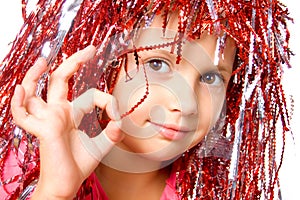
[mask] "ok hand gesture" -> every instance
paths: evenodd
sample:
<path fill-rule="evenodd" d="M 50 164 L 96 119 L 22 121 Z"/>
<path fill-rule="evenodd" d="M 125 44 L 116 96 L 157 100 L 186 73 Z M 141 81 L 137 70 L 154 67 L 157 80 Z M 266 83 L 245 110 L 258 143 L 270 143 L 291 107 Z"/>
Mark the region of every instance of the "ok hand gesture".
<path fill-rule="evenodd" d="M 97 166 L 102 158 L 112 147 L 115 144 L 122 140 L 123 136 L 117 125 L 119 118 L 115 99 L 110 95 L 99 91 L 95 89 L 90 89 L 72 102 L 67 101 L 68 85 L 68 80 L 78 69 L 81 63 L 86 62 L 94 56 L 96 51 L 94 46 L 90 46 L 73 55 L 65 61 L 51 74 L 48 92 L 47 103 L 36 95 L 36 87 L 41 74 L 47 70 L 47 65 L 45 59 L 41 58 L 28 71 L 21 85 L 17 85 L 11 104 L 12 112 L 15 123 L 19 126 L 37 137 L 40 142 L 40 157 L 41 165 L 39 181 L 32 198 L 41 199 L 71 199 L 76 193 L 82 183 L 91 173 Z M 106 111 L 111 120 L 108 125 L 98 137 L 90 138 L 77 128 L 84 114 L 89 113 L 96 106 Z M 83 102 L 82 99 L 89 100 Z"/>

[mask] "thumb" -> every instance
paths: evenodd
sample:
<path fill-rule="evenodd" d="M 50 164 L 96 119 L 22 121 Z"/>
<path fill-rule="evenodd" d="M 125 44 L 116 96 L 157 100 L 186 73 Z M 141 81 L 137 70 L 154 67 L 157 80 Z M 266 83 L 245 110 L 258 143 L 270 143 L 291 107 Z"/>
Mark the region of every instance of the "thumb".
<path fill-rule="evenodd" d="M 84 147 L 90 155 L 94 158 L 99 161 L 101 161 L 106 154 L 110 151 L 115 144 L 119 142 L 125 137 L 119 128 L 118 123 L 117 121 L 110 121 L 106 128 L 98 135 L 96 137 L 90 138 L 88 135 L 81 131 L 79 131 L 79 137 Z"/>

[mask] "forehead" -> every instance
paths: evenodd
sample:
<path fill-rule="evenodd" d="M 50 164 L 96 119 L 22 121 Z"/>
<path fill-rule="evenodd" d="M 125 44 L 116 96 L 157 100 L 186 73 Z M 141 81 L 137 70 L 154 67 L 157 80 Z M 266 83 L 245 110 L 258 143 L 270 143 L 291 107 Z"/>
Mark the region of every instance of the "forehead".
<path fill-rule="evenodd" d="M 135 48 L 140 49 L 145 48 L 149 48 L 150 50 L 140 53 L 147 53 L 149 51 L 156 54 L 156 55 L 160 53 L 165 55 L 167 51 L 168 53 L 173 55 L 172 58 L 176 59 L 177 54 L 179 54 L 181 58 L 187 61 L 191 64 L 195 66 L 212 66 L 213 64 L 212 60 L 206 51 L 201 45 L 200 43 L 194 40 L 190 40 L 187 38 L 179 38 L 177 31 L 169 29 L 164 30 L 161 28 L 154 27 L 150 27 L 139 31 L 138 36 L 134 42 Z M 178 52 L 178 48 L 180 48 L 180 52 Z M 154 47 L 152 49 L 148 47 Z"/>
<path fill-rule="evenodd" d="M 218 50 L 218 40 L 222 37 L 213 34 L 209 34 L 208 31 L 204 31 L 198 39 L 192 39 L 184 36 L 183 41 L 179 47 L 176 41 L 180 37 L 180 33 L 178 33 L 178 26 L 179 22 L 177 13 L 175 12 L 171 14 L 167 24 L 166 29 L 162 28 L 164 19 L 160 14 L 154 17 L 153 21 L 149 27 L 139 30 L 139 34 L 134 43 L 135 47 L 138 48 L 153 47 L 169 51 L 169 52 L 174 54 L 178 54 L 178 48 L 181 48 L 179 54 L 185 59 L 194 64 L 198 67 L 199 61 L 203 65 L 207 64 L 212 65 L 217 65 L 222 66 L 226 68 L 232 68 L 235 56 L 236 48 L 234 41 L 228 37 L 225 42 L 225 47 L 221 54 Z"/>

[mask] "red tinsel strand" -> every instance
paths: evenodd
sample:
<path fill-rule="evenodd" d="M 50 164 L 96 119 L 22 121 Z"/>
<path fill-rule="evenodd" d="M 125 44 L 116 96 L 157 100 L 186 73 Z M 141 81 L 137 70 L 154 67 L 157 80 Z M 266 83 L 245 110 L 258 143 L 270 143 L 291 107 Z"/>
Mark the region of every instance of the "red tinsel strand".
<path fill-rule="evenodd" d="M 271 146 L 272 146 L 272 144 L 274 145 L 276 143 L 272 143 Z M 275 77 L 277 77 L 276 74 Z M 272 155 L 274 154 L 272 153 L 271 153 Z M 277 89 L 276 91 L 278 91 Z M 274 92 L 275 92 L 275 91 L 274 90 Z M 273 93 L 273 92 L 272 91 L 272 93 Z M 271 102 L 272 102 L 272 101 L 271 100 Z M 273 137 L 272 138 L 273 140 Z M 271 185 L 271 184 L 270 183 L 270 185 Z"/>
<path fill-rule="evenodd" d="M 165 1 L 163 7 L 164 5 L 164 10 L 162 16 L 163 20 L 162 24 L 163 32 L 164 34 L 166 29 L 167 28 L 168 20 L 169 15 L 171 6 L 170 7 L 171 1 L 169 0 L 167 0 Z"/>
<path fill-rule="evenodd" d="M 7 156 L 12 155 L 15 151 L 15 158 L 17 165 L 24 172 L 20 174 L 18 181 L 19 182 L 24 184 L 28 178 L 33 179 L 31 174 L 37 174 L 35 173 L 31 173 L 36 167 L 29 168 L 25 167 L 32 162 L 38 164 L 38 160 L 31 158 L 33 156 L 31 152 L 38 148 L 34 144 L 34 148 L 29 150 L 31 143 L 27 138 L 25 133 L 21 134 L 20 137 L 14 137 L 14 134 L 3 134 L 6 133 L 13 133 L 15 127 L 12 123 L 11 126 L 7 126 L 11 122 L 10 105 L 10 100 L 16 83 L 20 83 L 25 73 L 37 58 L 41 49 L 39 50 L 35 47 L 39 47 L 42 45 L 35 45 L 32 43 L 42 43 L 40 37 L 41 35 L 46 36 L 49 32 L 49 27 L 44 30 L 40 28 L 44 24 L 34 20 L 39 20 L 50 16 L 42 15 L 41 9 L 37 9 L 36 13 L 32 13 L 25 19 L 27 24 L 23 26 L 17 39 L 13 44 L 12 50 L 9 53 L 5 58 L 3 63 L 2 63 L 0 76 L 1 86 L 1 91 L 0 95 L 2 100 L 1 105 L 1 118 L 5 119 L 1 122 L 1 131 L 2 135 L 1 138 L 7 141 L 16 141 L 14 142 L 9 142 L 7 147 L 1 150 L 1 182 L 7 182 L 7 185 L 12 184 L 13 179 L 9 179 L 12 181 L 8 181 L 3 180 L 3 173 L 6 173 L 7 167 L 4 161 Z M 17 157 L 19 151 L 18 146 L 12 146 L 17 143 L 25 143 L 29 146 L 25 150 L 24 155 L 24 159 Z M 6 198 L 13 198 L 14 195 L 18 195 L 16 190 L 16 193 L 12 192 L 10 197 Z M 50 12 L 59 12 L 55 8 Z M 14 66 L 12 69 L 5 66 Z M 51 15 L 57 17 L 58 13 Z M 26 57 L 26 53 L 31 56 Z M 41 3 L 39 8 L 43 6 Z M 3 186 L 5 189 L 6 185 Z M 22 185 L 20 185 L 21 189 Z"/>
<path fill-rule="evenodd" d="M 123 118 L 132 113 L 136 109 L 144 102 L 147 97 L 149 93 L 149 86 L 146 70 L 144 66 L 144 65 L 142 66 L 145 78 L 145 84 L 146 88 L 145 89 L 145 93 L 143 97 L 133 106 L 132 106 L 130 110 L 122 114 L 121 113 L 121 118 Z M 136 60 L 137 64 L 136 62 L 137 66 L 139 64 L 138 61 L 139 60 Z"/>

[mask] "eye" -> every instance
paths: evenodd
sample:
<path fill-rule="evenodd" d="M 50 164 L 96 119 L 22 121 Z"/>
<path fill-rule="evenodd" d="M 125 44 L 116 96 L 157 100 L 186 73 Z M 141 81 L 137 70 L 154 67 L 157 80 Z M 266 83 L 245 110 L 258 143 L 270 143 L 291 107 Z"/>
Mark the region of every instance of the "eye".
<path fill-rule="evenodd" d="M 213 86 L 217 86 L 224 83 L 224 78 L 220 73 L 216 72 L 210 72 L 206 73 L 200 77 L 200 81 L 206 84 L 213 85 Z"/>
<path fill-rule="evenodd" d="M 155 58 L 157 59 L 152 59 L 146 62 L 145 65 L 146 67 L 150 67 L 150 69 L 156 72 L 162 73 L 166 73 L 171 71 L 170 65 L 165 61 L 160 59 Z"/>

